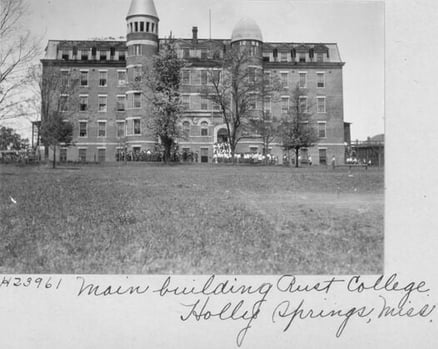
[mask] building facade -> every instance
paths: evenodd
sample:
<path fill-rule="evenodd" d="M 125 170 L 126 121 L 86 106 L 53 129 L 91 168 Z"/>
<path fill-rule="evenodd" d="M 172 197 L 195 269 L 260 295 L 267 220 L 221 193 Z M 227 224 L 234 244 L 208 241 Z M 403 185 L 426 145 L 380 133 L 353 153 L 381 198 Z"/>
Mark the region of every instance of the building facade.
<path fill-rule="evenodd" d="M 261 70 L 265 78 L 276 76 L 282 83 L 278 98 L 263 97 L 263 103 L 255 103 L 254 107 L 279 117 L 286 113 L 290 104 L 291 92 L 297 85 L 303 92 L 303 102 L 318 133 L 318 142 L 311 148 L 302 150 L 301 159 L 311 156 L 314 164 L 327 164 L 333 155 L 342 164 L 345 154 L 342 72 L 343 64 L 336 43 L 263 42 L 262 31 L 252 19 L 243 19 L 236 24 L 229 39 L 198 39 L 198 27 L 193 27 L 192 38 L 174 38 L 178 56 L 187 62 L 181 73 L 181 99 L 186 109 L 180 123 L 187 136 L 177 142 L 181 150 L 198 153 L 200 162 L 212 162 L 215 144 L 227 140 L 222 115 L 217 106 L 202 95 L 202 89 L 208 82 L 208 71 L 217 67 L 215 63 L 234 45 L 243 46 L 251 52 L 255 67 Z M 80 81 L 73 92 L 74 96 L 63 96 L 75 102 L 68 118 L 74 124 L 73 145 L 60 150 L 59 157 L 60 161 L 115 161 L 119 151 L 126 150 L 136 152 L 152 150 L 157 142 L 147 125 L 148 113 L 141 92 L 131 88 L 133 82 L 140 78 L 141 70 L 159 50 L 164 40 L 159 38 L 159 19 L 153 0 L 132 0 L 126 19 L 127 31 L 126 41 L 106 40 L 85 41 L 49 40 L 45 56 L 42 61 L 44 75 L 50 66 Z M 264 152 L 262 140 L 253 137 L 239 141 L 237 153 L 260 153 Z M 275 139 L 270 145 L 268 151 L 282 161 L 284 152 L 279 140 Z"/>

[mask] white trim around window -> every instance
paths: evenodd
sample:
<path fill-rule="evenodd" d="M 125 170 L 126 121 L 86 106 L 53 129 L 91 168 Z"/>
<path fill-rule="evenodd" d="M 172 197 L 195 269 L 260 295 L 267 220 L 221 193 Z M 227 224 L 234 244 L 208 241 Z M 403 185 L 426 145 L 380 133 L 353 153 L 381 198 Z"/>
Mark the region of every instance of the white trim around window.
<path fill-rule="evenodd" d="M 326 121 L 319 121 L 317 122 L 318 126 L 318 137 L 321 138 L 327 138 L 327 132 Z M 323 135 L 321 135 L 321 131 L 323 131 Z"/>
<path fill-rule="evenodd" d="M 79 126 L 78 124 L 79 129 L 78 134 L 78 138 L 88 138 L 88 120 L 78 120 Z M 80 133 L 81 131 L 81 123 L 85 123 L 85 135 L 83 136 L 82 137 Z"/>
<path fill-rule="evenodd" d="M 101 69 L 97 72 L 99 72 L 98 85 L 100 87 L 107 87 L 108 85 L 108 70 L 102 69 Z M 101 77 L 101 74 L 104 73 L 104 78 Z M 101 84 L 101 83 L 104 79 L 104 84 Z"/>
<path fill-rule="evenodd" d="M 326 96 L 316 96 L 316 101 L 317 113 L 326 113 Z M 320 108 L 319 101 L 322 100 L 324 101 L 322 106 L 324 107 L 320 110 Z"/>
<path fill-rule="evenodd" d="M 308 105 L 308 96 L 299 96 L 300 110 L 300 112 L 304 113 L 308 113 L 309 110 Z M 304 110 L 301 110 L 301 104 L 304 99 L 305 103 Z"/>
<path fill-rule="evenodd" d="M 299 76 L 298 82 L 298 86 L 301 88 L 307 88 L 307 83 L 308 77 L 307 79 L 308 73 L 307 71 L 298 71 L 298 78 Z M 301 76 L 304 75 L 304 85 L 301 85 Z"/>
<path fill-rule="evenodd" d="M 316 74 L 317 79 L 316 80 L 316 88 L 320 89 L 325 88 L 326 84 L 326 72 L 322 71 L 317 71 Z M 321 75 L 321 73 L 323 77 L 322 86 L 318 86 L 319 82 L 319 75 Z"/>
<path fill-rule="evenodd" d="M 108 96 L 106 95 L 98 95 L 98 112 L 102 113 L 103 112 L 107 112 L 108 104 Z M 104 98 L 105 104 L 102 103 L 103 106 L 104 104 L 104 108 L 101 109 L 101 99 Z"/>
<path fill-rule="evenodd" d="M 124 120 L 116 120 L 116 138 L 122 138 L 126 136 L 126 121 Z M 121 129 L 123 130 L 122 135 L 119 135 L 119 131 L 120 127 L 119 125 L 122 125 Z"/>
<path fill-rule="evenodd" d="M 107 120 L 97 120 L 97 138 L 106 138 L 107 136 Z M 100 135 L 100 128 L 101 124 L 104 124 L 104 130 L 103 128 L 104 134 L 105 135 Z"/>

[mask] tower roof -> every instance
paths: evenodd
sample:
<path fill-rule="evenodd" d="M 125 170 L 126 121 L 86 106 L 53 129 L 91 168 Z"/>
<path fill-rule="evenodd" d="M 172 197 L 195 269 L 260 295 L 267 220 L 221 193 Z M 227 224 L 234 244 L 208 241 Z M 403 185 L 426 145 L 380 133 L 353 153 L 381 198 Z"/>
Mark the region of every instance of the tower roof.
<path fill-rule="evenodd" d="M 155 5 L 153 0 L 132 0 L 131 3 L 127 16 L 127 18 L 138 15 L 147 15 L 158 18 L 158 15 L 156 10 Z"/>
<path fill-rule="evenodd" d="M 262 33 L 258 25 L 253 19 L 247 17 L 241 19 L 235 26 L 232 32 L 231 42 L 242 40 L 250 40 L 263 41 Z"/>

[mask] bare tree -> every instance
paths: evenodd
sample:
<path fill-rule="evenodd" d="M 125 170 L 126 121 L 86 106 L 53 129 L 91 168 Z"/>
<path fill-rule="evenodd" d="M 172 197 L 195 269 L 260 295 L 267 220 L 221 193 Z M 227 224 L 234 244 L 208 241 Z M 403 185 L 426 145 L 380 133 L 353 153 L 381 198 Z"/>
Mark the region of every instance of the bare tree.
<path fill-rule="evenodd" d="M 163 161 L 167 163 L 171 160 L 172 154 L 176 149 L 177 143 L 177 139 L 182 136 L 182 131 L 179 124 L 182 113 L 182 106 L 179 89 L 181 76 L 181 69 L 184 63 L 178 56 L 171 36 L 161 47 L 159 55 L 154 57 L 151 63 L 140 67 L 132 84 L 133 89 L 141 91 L 144 100 L 149 102 L 145 104 L 144 108 L 151 108 L 151 116 L 147 121 L 147 127 L 152 130 L 155 137 L 160 141 L 160 145 L 163 149 Z"/>
<path fill-rule="evenodd" d="M 299 149 L 311 147 L 317 142 L 318 138 L 316 131 L 311 119 L 311 108 L 308 104 L 307 97 L 297 84 L 295 89 L 292 92 L 290 96 L 289 108 L 285 116 L 280 123 L 280 132 L 284 149 L 287 150 L 294 150 L 295 156 L 295 166 L 299 167 Z"/>
<path fill-rule="evenodd" d="M 73 126 L 70 120 L 71 116 L 79 110 L 79 102 L 77 98 L 77 90 L 79 86 L 79 77 L 75 74 L 69 71 L 61 71 L 59 67 L 49 65 L 43 66 L 43 72 L 36 66 L 33 73 L 34 80 L 39 82 L 41 106 L 41 126 L 40 130 L 41 140 L 45 147 L 46 158 L 48 154 L 48 148 L 51 147 L 53 151 L 53 168 L 56 168 L 56 151 L 58 146 L 68 146 L 72 144 L 73 134 Z"/>
<path fill-rule="evenodd" d="M 249 137 L 250 123 L 251 117 L 256 117 L 255 111 L 255 107 L 260 96 L 259 88 L 262 78 L 261 70 L 250 66 L 251 58 L 247 50 L 232 47 L 224 56 L 220 66 L 209 69 L 209 78 L 210 86 L 205 87 L 202 94 L 216 105 L 222 115 L 223 121 L 226 126 L 228 141 L 230 148 L 232 158 L 234 164 L 235 160 L 234 156 L 238 142 L 242 139 Z"/>
<path fill-rule="evenodd" d="M 39 42 L 32 37 L 29 31 L 24 30 L 21 22 L 27 13 L 27 8 L 25 0 L 0 0 L 0 88 L 0 120 L 28 115 L 25 105 L 32 97 L 23 97 L 23 87 L 31 82 L 31 78 L 28 74 L 28 68 L 41 53 Z"/>
<path fill-rule="evenodd" d="M 279 134 L 279 118 L 272 113 L 271 106 L 279 101 L 279 92 L 283 88 L 277 75 L 269 73 L 267 76 L 263 75 L 263 78 L 256 81 L 257 85 L 255 88 L 258 98 L 257 103 L 262 108 L 258 108 L 254 114 L 249 120 L 248 134 L 250 134 L 247 138 L 252 138 L 261 139 L 263 143 L 263 155 L 267 155 L 269 151 L 269 146 Z"/>

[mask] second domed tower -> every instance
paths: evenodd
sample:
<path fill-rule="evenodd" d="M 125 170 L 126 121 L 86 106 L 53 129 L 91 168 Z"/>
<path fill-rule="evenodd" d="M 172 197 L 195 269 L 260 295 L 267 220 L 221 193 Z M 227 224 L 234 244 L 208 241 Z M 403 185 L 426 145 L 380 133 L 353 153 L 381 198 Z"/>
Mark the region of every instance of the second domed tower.
<path fill-rule="evenodd" d="M 261 62 L 262 58 L 262 54 L 263 39 L 261 31 L 258 25 L 253 19 L 249 18 L 242 18 L 235 26 L 232 32 L 231 41 L 231 47 L 239 47 L 246 50 L 250 56 Z"/>

